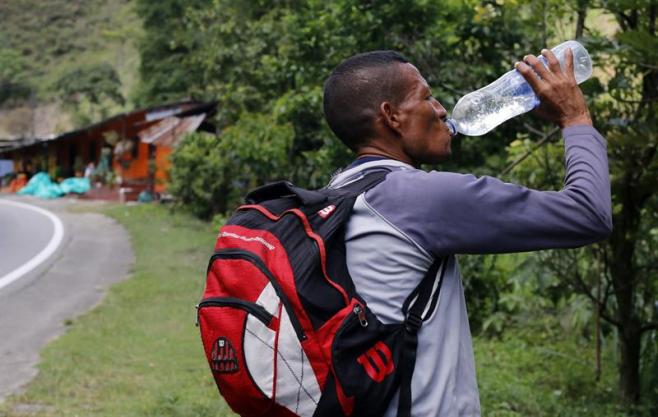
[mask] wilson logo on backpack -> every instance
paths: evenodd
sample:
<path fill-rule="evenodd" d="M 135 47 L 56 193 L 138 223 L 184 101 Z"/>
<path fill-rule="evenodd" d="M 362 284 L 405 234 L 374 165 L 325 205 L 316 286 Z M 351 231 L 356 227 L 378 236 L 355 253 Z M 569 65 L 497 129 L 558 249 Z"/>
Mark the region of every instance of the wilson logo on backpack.
<path fill-rule="evenodd" d="M 415 333 L 420 325 L 418 320 L 384 325 L 379 321 L 356 291 L 347 269 L 345 254 L 345 227 L 357 196 L 382 181 L 389 171 L 379 169 L 340 189 L 305 190 L 286 182 L 274 183 L 252 191 L 247 197 L 247 205 L 241 206 L 220 230 L 213 255 L 208 265 L 205 291 L 196 311 L 205 353 L 219 391 L 234 412 L 243 416 L 291 417 L 366 417 L 383 415 L 400 384 L 409 384 L 415 356 Z M 415 302 L 410 309 L 411 314 L 432 304 L 425 287 L 432 289 L 438 270 L 433 267 L 413 294 Z M 401 390 L 400 415 L 410 416 L 410 402 Z"/>
<path fill-rule="evenodd" d="M 335 210 L 336 206 L 332 204 L 318 211 L 318 214 L 321 218 L 326 220 L 326 219 L 332 215 Z"/>
<path fill-rule="evenodd" d="M 394 365 L 391 351 L 383 342 L 378 341 L 375 345 L 357 358 L 357 362 L 362 365 L 368 376 L 376 382 L 381 383 L 385 377 L 392 373 L 394 370 Z"/>

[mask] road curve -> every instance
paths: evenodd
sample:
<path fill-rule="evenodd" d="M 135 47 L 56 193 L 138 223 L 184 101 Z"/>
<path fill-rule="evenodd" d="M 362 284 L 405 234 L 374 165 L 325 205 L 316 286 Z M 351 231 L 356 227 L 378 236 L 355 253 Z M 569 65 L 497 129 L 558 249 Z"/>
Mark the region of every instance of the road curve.
<path fill-rule="evenodd" d="M 62 242 L 64 235 L 63 225 L 59 218 L 52 213 L 37 206 L 7 199 L 0 199 L 0 290 L 4 287 L 21 278 L 48 260 L 50 256 L 54 255 Z"/>
<path fill-rule="evenodd" d="M 21 277 L 13 281 L 0 290 L 0 402 L 6 396 L 20 391 L 37 373 L 36 367 L 41 349 L 49 342 L 65 331 L 64 321 L 74 318 L 97 305 L 110 285 L 127 277 L 134 259 L 128 233 L 115 221 L 98 213 L 69 211 L 68 207 L 95 204 L 88 202 L 69 198 L 46 201 L 28 197 L 21 198 L 14 196 L 0 195 L 0 200 L 8 199 L 41 207 L 55 214 L 63 224 L 64 233 L 61 245 L 50 258 Z M 34 238 L 41 241 L 34 251 L 42 251 L 51 240 L 56 227 L 41 218 L 41 227 L 50 231 L 51 236 Z M 29 210 L 25 209 L 25 216 Z"/>

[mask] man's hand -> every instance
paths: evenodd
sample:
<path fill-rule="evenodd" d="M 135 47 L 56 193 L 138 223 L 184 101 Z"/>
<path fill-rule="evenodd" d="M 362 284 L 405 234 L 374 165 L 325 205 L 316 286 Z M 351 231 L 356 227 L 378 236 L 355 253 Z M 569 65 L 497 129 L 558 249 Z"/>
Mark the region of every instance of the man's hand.
<path fill-rule="evenodd" d="M 542 54 L 548 63 L 548 68 L 538 59 L 532 55 L 524 56 L 524 62 L 517 62 L 515 66 L 532 88 L 540 100 L 540 104 L 535 111 L 540 117 L 558 124 L 560 128 L 581 124 L 593 125 L 583 93 L 578 86 L 574 75 L 573 54 L 571 49 L 567 48 L 565 52 L 565 71 L 561 69 L 559 62 L 551 50 L 543 49 Z"/>

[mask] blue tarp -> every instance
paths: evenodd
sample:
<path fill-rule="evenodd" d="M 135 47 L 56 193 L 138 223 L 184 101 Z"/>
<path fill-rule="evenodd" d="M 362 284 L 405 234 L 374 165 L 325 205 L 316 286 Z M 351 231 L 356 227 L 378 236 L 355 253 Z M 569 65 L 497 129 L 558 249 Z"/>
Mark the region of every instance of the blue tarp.
<path fill-rule="evenodd" d="M 69 178 L 64 180 L 59 184 L 53 183 L 48 174 L 41 172 L 34 175 L 29 181 L 26 186 L 19 190 L 17 194 L 24 195 L 31 195 L 46 199 L 50 199 L 57 198 L 72 192 L 81 194 L 84 193 L 90 189 L 90 183 L 88 178 Z"/>
<path fill-rule="evenodd" d="M 80 178 L 74 177 L 72 178 L 68 178 L 62 181 L 59 185 L 62 192 L 66 194 L 71 193 L 83 194 L 90 190 L 90 182 L 88 178 Z"/>

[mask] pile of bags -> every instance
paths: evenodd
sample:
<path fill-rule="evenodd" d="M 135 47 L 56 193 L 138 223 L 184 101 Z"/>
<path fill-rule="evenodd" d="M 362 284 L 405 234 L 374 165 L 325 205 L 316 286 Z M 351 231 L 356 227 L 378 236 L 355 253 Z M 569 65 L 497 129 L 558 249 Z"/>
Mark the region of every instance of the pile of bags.
<path fill-rule="evenodd" d="M 64 180 L 59 184 L 52 182 L 48 174 L 41 172 L 34 175 L 29 181 L 26 186 L 19 190 L 16 194 L 23 195 L 31 195 L 42 198 L 47 199 L 57 198 L 69 193 L 84 194 L 92 187 L 88 178 L 68 178 Z"/>

